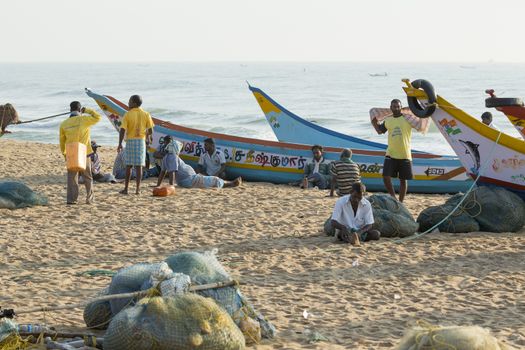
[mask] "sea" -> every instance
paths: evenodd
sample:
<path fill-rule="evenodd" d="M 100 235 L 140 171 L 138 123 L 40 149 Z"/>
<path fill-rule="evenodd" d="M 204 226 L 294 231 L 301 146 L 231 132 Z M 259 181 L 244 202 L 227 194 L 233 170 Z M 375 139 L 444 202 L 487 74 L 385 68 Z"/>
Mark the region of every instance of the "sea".
<path fill-rule="evenodd" d="M 21 120 L 26 121 L 68 111 L 70 101 L 77 100 L 86 106 L 98 109 L 98 105 L 83 92 L 86 87 L 100 94 L 110 95 L 124 102 L 134 93 L 143 97 L 143 108 L 156 117 L 184 126 L 221 133 L 268 140 L 277 140 L 249 88 L 247 83 L 261 89 L 287 109 L 304 118 L 325 127 L 363 139 L 386 143 L 386 136 L 376 134 L 370 123 L 368 111 L 373 107 L 388 107 L 392 98 L 398 98 L 406 105 L 406 97 L 403 92 L 401 79 L 427 79 L 434 85 L 436 92 L 471 115 L 478 117 L 486 110 L 484 103 L 486 89 L 494 89 L 498 97 L 525 97 L 525 64 L 493 63 L 372 63 L 253 62 L 173 63 L 0 63 L 0 104 L 12 103 L 18 111 Z M 65 117 L 8 127 L 12 134 L 4 135 L 3 139 L 29 140 L 47 143 L 58 143 L 59 124 Z M 442 154 L 453 154 L 452 150 L 433 124 L 427 134 L 413 133 L 412 149 Z M 108 120 L 104 120 L 92 128 L 92 138 L 102 145 L 117 145 L 118 135 Z M 495 124 L 504 132 L 519 138 L 518 133 L 503 114 L 491 109 Z"/>

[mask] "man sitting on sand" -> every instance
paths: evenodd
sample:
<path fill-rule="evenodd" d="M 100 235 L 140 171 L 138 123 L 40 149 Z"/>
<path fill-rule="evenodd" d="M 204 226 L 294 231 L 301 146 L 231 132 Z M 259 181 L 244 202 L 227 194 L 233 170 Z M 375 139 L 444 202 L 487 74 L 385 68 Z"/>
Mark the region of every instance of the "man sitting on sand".
<path fill-rule="evenodd" d="M 226 175 L 226 161 L 224 155 L 221 151 L 217 150 L 215 146 L 215 142 L 212 138 L 208 138 L 204 140 L 204 144 L 205 152 L 200 156 L 198 166 L 199 173 L 205 175 L 212 176 L 216 176 L 224 179 Z"/>
<path fill-rule="evenodd" d="M 334 196 L 335 188 L 337 184 L 338 191 L 337 192 L 339 196 L 347 195 L 351 192 L 352 184 L 360 182 L 360 170 L 358 165 L 351 160 L 352 154 L 351 149 L 343 149 L 340 155 L 340 160 L 338 161 L 332 162 L 330 170 L 331 176 L 332 174 L 330 196 Z"/>
<path fill-rule="evenodd" d="M 205 176 L 201 174 L 196 174 L 193 168 L 185 163 L 179 156 L 180 151 L 184 145 L 179 141 L 174 141 L 173 151 L 175 154 L 175 163 L 172 168 L 175 173 L 175 179 L 178 186 L 186 188 L 211 188 L 236 187 L 242 184 L 242 179 L 239 177 L 233 181 L 227 181 L 215 176 Z"/>
<path fill-rule="evenodd" d="M 151 144 L 152 129 L 154 125 L 151 117 L 149 113 L 140 108 L 142 104 L 142 98 L 138 95 L 134 95 L 130 97 L 128 104 L 130 109 L 126 113 L 123 118 L 119 135 L 119 144 L 116 152 L 121 152 L 123 148 L 122 143 L 126 135 L 126 150 L 125 157 L 126 169 L 125 188 L 119 193 L 127 195 L 129 184 L 132 174 L 132 168 L 135 167 L 136 177 L 136 189 L 135 194 L 139 194 L 143 168 L 146 164 L 146 137 Z"/>
<path fill-rule="evenodd" d="M 92 177 L 94 181 L 102 183 L 110 182 L 112 183 L 116 183 L 116 179 L 113 174 L 109 173 L 103 173 L 101 170 L 101 162 L 98 152 L 97 154 L 97 150 L 100 146 L 94 141 L 91 141 L 91 146 L 94 152 L 88 155 L 91 161 L 91 167 Z M 79 177 L 79 183 L 84 183 L 83 177 Z"/>
<path fill-rule="evenodd" d="M 304 175 L 303 182 L 301 187 L 305 189 L 313 187 L 317 187 L 320 189 L 327 189 L 330 185 L 330 163 L 324 159 L 323 154 L 323 147 L 319 145 L 315 145 L 311 147 L 313 158 L 312 162 L 307 164 L 304 169 Z"/>
<path fill-rule="evenodd" d="M 101 116 L 93 110 L 81 106 L 80 102 L 74 101 L 70 103 L 70 114 L 69 118 L 62 122 L 60 126 L 60 148 L 63 155 L 66 156 L 66 144 L 74 142 L 78 142 L 84 144 L 87 149 L 87 154 L 93 153 L 90 138 L 90 127 L 101 121 Z M 77 204 L 79 192 L 78 185 L 78 179 L 79 171 L 67 171 L 67 205 Z M 86 158 L 86 168 L 81 173 L 85 180 L 84 182 L 86 190 L 86 203 L 90 205 L 93 201 L 91 161 L 89 157 Z"/>
<path fill-rule="evenodd" d="M 342 197 L 335 204 L 331 219 L 331 223 L 332 229 L 335 229 L 335 236 L 338 240 L 355 245 L 360 245 L 360 241 L 364 241 L 379 240 L 380 236 L 380 232 L 372 229 L 374 222 L 372 207 L 370 203 L 363 195 L 365 192 L 365 187 L 361 182 L 352 184 L 350 194 Z"/>

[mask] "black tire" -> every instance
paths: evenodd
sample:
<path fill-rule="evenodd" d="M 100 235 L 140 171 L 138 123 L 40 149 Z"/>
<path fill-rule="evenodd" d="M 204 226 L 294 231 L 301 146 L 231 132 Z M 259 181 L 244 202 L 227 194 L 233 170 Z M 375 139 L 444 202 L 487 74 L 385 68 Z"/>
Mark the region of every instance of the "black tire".
<path fill-rule="evenodd" d="M 488 108 L 502 107 L 513 106 L 524 106 L 523 100 L 519 98 L 506 98 L 490 97 L 485 100 L 485 106 Z"/>
<path fill-rule="evenodd" d="M 427 118 L 432 115 L 435 111 L 436 107 L 435 102 L 436 104 L 437 99 L 434 88 L 431 83 L 426 80 L 419 79 L 412 82 L 412 86 L 417 89 L 422 88 L 428 96 L 428 102 L 430 105 L 424 107 L 421 105 L 416 97 L 407 97 L 408 104 L 411 111 L 414 115 L 420 118 Z"/>

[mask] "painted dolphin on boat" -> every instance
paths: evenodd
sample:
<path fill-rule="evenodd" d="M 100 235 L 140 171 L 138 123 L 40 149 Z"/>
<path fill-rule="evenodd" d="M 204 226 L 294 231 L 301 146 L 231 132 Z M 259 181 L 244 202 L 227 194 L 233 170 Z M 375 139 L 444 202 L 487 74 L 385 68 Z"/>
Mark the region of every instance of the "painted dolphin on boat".
<path fill-rule="evenodd" d="M 469 175 L 475 179 L 479 176 L 478 185 L 500 186 L 516 193 L 525 199 L 525 141 L 513 137 L 490 127 L 465 112 L 440 96 L 435 94 L 433 86 L 427 81 L 423 80 L 410 81 L 405 78 L 406 87 L 403 87 L 407 97 L 412 112 L 422 118 L 431 117 L 442 134 L 458 156 L 465 168 L 469 170 Z"/>
<path fill-rule="evenodd" d="M 469 154 L 472 158 L 472 160 L 475 166 L 471 169 L 474 174 L 478 174 L 478 172 L 480 168 L 480 155 L 478 150 L 479 146 L 478 144 L 474 144 L 473 142 L 469 141 L 459 140 L 460 144 L 465 148 L 465 154 Z"/>
<path fill-rule="evenodd" d="M 240 176 L 249 181 L 256 181 L 278 183 L 289 183 L 301 180 L 304 172 L 304 166 L 312 160 L 311 146 L 307 145 L 262 140 L 222 134 L 184 127 L 157 118 L 153 118 L 155 124 L 153 137 L 154 141 L 153 147 L 157 146 L 161 137 L 168 135 L 184 143 L 181 158 L 191 165 L 196 166 L 199 156 L 204 150 L 203 140 L 209 137 L 214 138 L 218 149 L 222 150 L 225 155 L 227 177 L 232 178 Z M 418 165 L 414 167 L 414 180 L 409 180 L 411 192 L 430 193 L 453 193 L 466 190 L 470 183 L 465 174 L 465 170 L 452 160 L 446 160 L 440 163 L 439 169 L 435 167 L 438 156 L 430 154 L 420 154 Z M 383 191 L 384 187 L 381 175 L 384 154 L 384 150 L 353 149 L 353 159 L 360 167 L 362 180 L 370 191 Z M 125 104 L 110 96 L 98 94 L 86 88 L 86 93 L 93 98 L 118 132 L 120 128 L 121 120 L 128 108 Z M 331 161 L 339 159 L 342 148 L 326 147 L 324 158 Z M 426 174 L 427 169 L 435 169 Z"/>

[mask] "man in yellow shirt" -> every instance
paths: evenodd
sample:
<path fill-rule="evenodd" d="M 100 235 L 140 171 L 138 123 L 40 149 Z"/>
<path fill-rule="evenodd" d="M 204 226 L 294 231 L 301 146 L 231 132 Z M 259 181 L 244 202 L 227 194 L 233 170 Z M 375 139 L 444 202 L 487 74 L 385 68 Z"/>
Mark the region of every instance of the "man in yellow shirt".
<path fill-rule="evenodd" d="M 142 104 L 142 98 L 138 95 L 134 95 L 130 97 L 128 104 L 129 108 L 128 112 L 124 115 L 120 129 L 119 138 L 118 152 L 123 151 L 122 142 L 126 136 L 126 148 L 124 158 L 126 166 L 125 188 L 119 193 L 127 195 L 133 167 L 135 167 L 136 173 L 136 194 L 140 194 L 140 185 L 142 177 L 142 167 L 144 167 L 146 162 L 146 138 L 150 144 L 154 125 L 151 117 L 149 113 L 140 108 Z"/>
<path fill-rule="evenodd" d="M 407 181 L 413 179 L 412 169 L 411 144 L 411 139 L 412 127 L 408 121 L 404 118 L 401 112 L 402 105 L 400 100 L 395 99 L 391 101 L 390 108 L 394 116 L 387 118 L 383 124 L 378 124 L 377 120 L 373 118 L 372 123 L 378 134 L 383 134 L 388 132 L 388 146 L 383 168 L 383 179 L 386 189 L 392 197 L 396 198 L 395 192 L 391 178 L 399 177 L 400 184 L 399 195 L 399 201 L 402 203 L 406 195 L 408 186 Z"/>
<path fill-rule="evenodd" d="M 101 116 L 93 110 L 84 107 L 77 101 L 70 102 L 70 114 L 69 118 L 61 123 L 60 128 L 60 146 L 62 154 L 66 157 L 66 143 L 79 142 L 86 145 L 87 150 L 86 169 L 81 173 L 85 180 L 86 196 L 86 203 L 90 205 L 93 201 L 91 162 L 89 156 L 93 151 L 91 146 L 90 133 L 90 127 L 101 121 Z M 78 176 L 79 172 L 68 171 L 67 178 L 67 204 L 77 204 L 79 191 L 78 186 Z"/>

